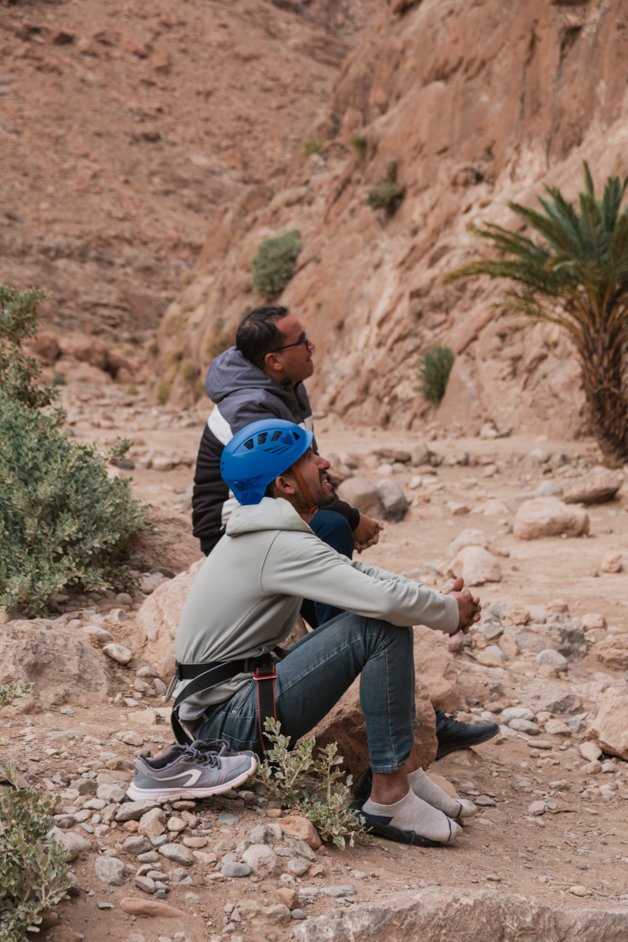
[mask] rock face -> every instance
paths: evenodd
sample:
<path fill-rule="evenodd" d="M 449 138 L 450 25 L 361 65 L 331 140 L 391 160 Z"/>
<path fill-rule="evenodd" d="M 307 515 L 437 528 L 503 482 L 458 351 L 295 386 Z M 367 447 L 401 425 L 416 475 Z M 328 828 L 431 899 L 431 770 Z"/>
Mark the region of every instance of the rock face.
<path fill-rule="evenodd" d="M 260 184 L 218 218 L 202 255 L 198 277 L 168 309 L 159 332 L 160 366 L 170 368 L 175 349 L 205 369 L 208 345 L 220 327 L 232 329 L 244 310 L 262 301 L 248 293 L 249 263 L 261 239 L 298 227 L 303 245 L 296 274 L 280 298 L 297 312 L 318 346 L 316 371 L 308 385 L 316 408 L 335 411 L 355 422 L 417 428 L 428 407 L 417 392 L 420 354 L 436 343 L 449 345 L 456 355 L 445 397 L 438 410 L 438 421 L 460 423 L 477 432 L 488 419 L 497 428 L 562 435 L 583 429 L 583 401 L 573 349 L 555 326 L 539 324 L 512 333 L 490 306 L 502 289 L 488 282 L 471 281 L 443 287 L 442 275 L 468 259 L 478 248 L 467 224 L 488 221 L 509 225 L 514 217 L 505 207 L 510 198 L 531 206 L 545 181 L 560 187 L 571 200 L 581 187 L 581 159 L 589 160 L 596 182 L 617 171 L 625 152 L 626 102 L 622 64 L 628 57 L 628 32 L 618 28 L 619 4 L 567 4 L 533 0 L 504 8 L 503 0 L 480 0 L 472 4 L 446 0 L 386 6 L 346 63 L 337 82 L 331 108 L 318 133 L 327 142 L 319 155 L 295 157 L 288 173 L 269 190 Z M 365 204 L 369 189 L 386 175 L 393 160 L 405 198 L 394 216 L 387 218 Z M 173 401 L 187 394 L 182 369 L 173 379 Z"/>
<path fill-rule="evenodd" d="M 403 893 L 391 898 L 384 904 L 357 905 L 316 918 L 309 919 L 295 930 L 295 938 L 303 942 L 368 942 L 375 939 L 384 939 L 388 942 L 405 942 L 410 938 L 453 940 L 463 939 L 467 942 L 485 942 L 489 939 L 511 942 L 527 939 L 541 939 L 545 942 L 562 942 L 568 938 L 584 942 L 622 942 L 628 932 L 628 913 L 625 908 L 608 909 L 604 912 L 591 909 L 552 908 L 519 896 L 508 896 L 472 890 L 452 899 L 451 890 L 427 889 L 416 893 Z"/>
<path fill-rule="evenodd" d="M 524 502 L 519 509 L 515 517 L 513 529 L 514 535 L 520 539 L 527 540 L 538 539 L 543 537 L 564 535 L 569 536 L 581 536 L 589 532 L 589 518 L 585 511 L 575 507 L 569 507 L 556 498 L 548 497 L 539 497 Z"/>

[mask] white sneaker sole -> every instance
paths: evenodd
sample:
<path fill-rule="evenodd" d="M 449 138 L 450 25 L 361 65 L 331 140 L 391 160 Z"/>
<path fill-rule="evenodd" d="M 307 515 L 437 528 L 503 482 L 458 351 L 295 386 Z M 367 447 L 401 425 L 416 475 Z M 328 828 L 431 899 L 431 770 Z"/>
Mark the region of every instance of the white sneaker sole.
<path fill-rule="evenodd" d="M 234 779 L 214 786 L 196 787 L 179 787 L 147 789 L 138 788 L 133 782 L 126 791 L 127 797 L 133 801 L 152 800 L 157 802 L 178 800 L 192 798 L 202 798 L 227 792 L 240 785 L 253 775 L 257 767 L 257 761 L 253 761 L 249 768 Z"/>

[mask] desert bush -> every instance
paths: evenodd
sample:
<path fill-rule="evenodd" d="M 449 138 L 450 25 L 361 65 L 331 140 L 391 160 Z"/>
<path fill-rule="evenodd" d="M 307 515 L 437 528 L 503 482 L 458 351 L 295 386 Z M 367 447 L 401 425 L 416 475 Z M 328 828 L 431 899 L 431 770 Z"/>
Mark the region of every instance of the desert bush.
<path fill-rule="evenodd" d="M 40 362 L 25 353 L 22 348 L 22 341 L 35 335 L 37 328 L 37 309 L 39 302 L 44 296 L 44 291 L 33 289 L 23 292 L 19 292 L 12 288 L 0 285 L 0 387 L 8 396 L 33 408 L 43 407 L 51 403 L 57 392 L 50 387 L 41 385 L 38 380 L 41 370 Z"/>
<path fill-rule="evenodd" d="M 59 843 L 45 839 L 54 823 L 52 817 L 57 801 L 56 797 L 40 794 L 29 788 L 16 788 L 10 785 L 0 787 L 0 941 L 5 942 L 27 942 L 29 931 L 36 931 L 44 914 L 66 896 L 71 885 L 71 880 L 66 860 L 66 851 Z M 6 770 L 6 776 L 11 782 L 12 770 Z"/>
<path fill-rule="evenodd" d="M 390 216 L 394 214 L 403 200 L 405 195 L 405 191 L 399 184 L 397 179 L 398 169 L 397 161 L 393 160 L 388 162 L 387 169 L 387 174 L 385 178 L 379 181 L 370 188 L 367 195 L 367 204 L 374 210 L 384 209 L 386 215 Z"/>
<path fill-rule="evenodd" d="M 255 256 L 251 259 L 252 281 L 253 287 L 257 294 L 269 301 L 275 299 L 283 290 L 292 278 L 297 260 L 301 247 L 300 234 L 299 230 L 291 230 L 283 235 L 261 242 Z"/>
<path fill-rule="evenodd" d="M 303 738 L 292 751 L 289 737 L 282 735 L 279 721 L 269 718 L 265 721 L 265 731 L 272 748 L 267 751 L 265 760 L 259 767 L 258 775 L 267 788 L 270 797 L 285 807 L 291 808 L 305 815 L 316 827 L 323 841 L 330 842 L 340 848 L 367 839 L 363 819 L 349 808 L 351 776 L 345 776 L 338 766 L 344 761 L 337 753 L 336 743 L 331 743 L 315 754 L 316 741 L 314 737 Z"/>
<path fill-rule="evenodd" d="M 361 159 L 365 155 L 368 147 L 368 141 L 366 137 L 362 135 L 354 135 L 351 140 L 351 144 L 358 155 Z"/>
<path fill-rule="evenodd" d="M 0 708 L 9 705 L 15 700 L 29 692 L 32 688 L 32 683 L 11 683 L 6 685 L 0 686 Z"/>
<path fill-rule="evenodd" d="M 0 390 L 0 605 L 31 615 L 42 613 L 60 590 L 95 590 L 107 587 L 129 588 L 128 548 L 131 538 L 147 525 L 147 511 L 141 503 L 131 498 L 129 480 L 107 477 L 106 457 L 87 446 L 77 444 L 64 435 L 59 426 L 60 415 L 47 415 L 7 396 L 4 390 Z"/>
<path fill-rule="evenodd" d="M 314 154 L 320 154 L 323 149 L 323 145 L 320 141 L 313 139 L 305 141 L 303 148 L 304 155 L 306 158 Z"/>
<path fill-rule="evenodd" d="M 170 398 L 172 383 L 164 379 L 163 378 L 158 384 L 155 391 L 156 400 L 159 405 L 164 406 L 167 404 Z"/>
<path fill-rule="evenodd" d="M 576 206 L 566 200 L 558 188 L 545 186 L 546 196 L 537 198 L 541 208 L 536 210 L 511 201 L 508 205 L 518 218 L 516 229 L 510 229 L 490 223 L 473 231 L 494 251 L 492 257 L 479 257 L 449 274 L 448 280 L 479 275 L 505 280 L 510 286 L 499 306 L 536 321 L 541 320 L 556 324 L 570 337 L 579 360 L 582 380 L 593 432 L 603 452 L 615 461 L 626 462 L 628 458 L 628 372 L 626 368 L 626 354 L 628 350 L 628 206 L 621 210 L 622 201 L 628 188 L 628 177 L 608 176 L 602 197 L 597 198 L 589 166 L 584 162 L 584 185 Z M 521 234 L 521 222 L 532 235 Z"/>
<path fill-rule="evenodd" d="M 217 327 L 217 329 L 210 334 L 207 340 L 205 349 L 210 361 L 214 359 L 233 345 L 234 339 L 232 335 L 225 331 L 223 327 Z"/>
<path fill-rule="evenodd" d="M 437 406 L 444 397 L 450 372 L 454 361 L 453 351 L 447 346 L 437 346 L 425 352 L 422 358 L 419 375 L 421 391 L 425 399 Z"/>

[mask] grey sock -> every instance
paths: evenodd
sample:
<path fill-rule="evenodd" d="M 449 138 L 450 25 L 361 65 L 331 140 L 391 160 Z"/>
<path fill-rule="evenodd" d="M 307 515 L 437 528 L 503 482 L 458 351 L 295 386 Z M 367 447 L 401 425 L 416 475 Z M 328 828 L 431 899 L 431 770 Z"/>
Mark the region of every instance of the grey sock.
<path fill-rule="evenodd" d="M 401 830 L 408 831 L 413 831 L 418 835 L 442 843 L 452 843 L 461 832 L 460 827 L 443 813 L 421 799 L 410 789 L 405 797 L 390 805 L 380 804 L 369 798 L 364 804 L 362 810 L 367 814 L 389 819 L 386 823 Z"/>
<path fill-rule="evenodd" d="M 478 809 L 472 802 L 462 799 L 454 799 L 428 777 L 422 769 L 418 769 L 408 775 L 408 781 L 413 793 L 433 807 L 442 811 L 451 818 L 455 820 L 468 818 L 474 815 Z"/>

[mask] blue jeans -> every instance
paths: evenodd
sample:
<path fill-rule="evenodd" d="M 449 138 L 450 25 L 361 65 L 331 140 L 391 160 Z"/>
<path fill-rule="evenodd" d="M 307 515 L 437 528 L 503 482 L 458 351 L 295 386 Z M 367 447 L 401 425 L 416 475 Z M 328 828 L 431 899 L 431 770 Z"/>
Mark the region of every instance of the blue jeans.
<path fill-rule="evenodd" d="M 375 772 L 391 772 L 401 768 L 413 749 L 414 684 L 413 641 L 411 628 L 393 626 L 387 622 L 347 613 L 342 613 L 296 643 L 283 660 L 277 662 L 276 703 L 282 733 L 289 736 L 293 742 L 307 733 L 332 709 L 356 677 L 360 675 L 360 704 L 365 720 L 371 766 Z M 224 738 L 237 750 L 251 749 L 261 754 L 257 720 L 257 698 L 256 683 L 252 678 L 228 700 L 207 710 L 206 717 L 195 731 L 196 738 L 207 740 Z"/>

